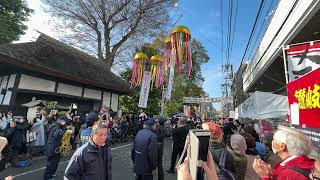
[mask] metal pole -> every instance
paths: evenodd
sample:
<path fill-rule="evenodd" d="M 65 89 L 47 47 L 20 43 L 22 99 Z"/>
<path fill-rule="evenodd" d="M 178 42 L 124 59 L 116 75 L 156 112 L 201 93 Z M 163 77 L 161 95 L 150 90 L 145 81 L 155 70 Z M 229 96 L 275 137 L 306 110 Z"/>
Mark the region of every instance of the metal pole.
<path fill-rule="evenodd" d="M 285 73 L 286 84 L 288 84 L 288 74 L 287 65 L 286 50 L 289 48 L 285 48 L 284 46 L 282 47 L 283 51 L 283 59 L 284 63 Z"/>

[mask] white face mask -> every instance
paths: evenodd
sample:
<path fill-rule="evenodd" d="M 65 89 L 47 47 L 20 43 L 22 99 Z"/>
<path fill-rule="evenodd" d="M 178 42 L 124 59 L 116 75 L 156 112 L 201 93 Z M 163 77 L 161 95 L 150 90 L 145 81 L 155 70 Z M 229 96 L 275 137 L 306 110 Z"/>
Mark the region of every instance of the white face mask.
<path fill-rule="evenodd" d="M 274 154 L 277 154 L 277 151 L 274 147 L 274 141 L 272 141 L 272 150 Z"/>

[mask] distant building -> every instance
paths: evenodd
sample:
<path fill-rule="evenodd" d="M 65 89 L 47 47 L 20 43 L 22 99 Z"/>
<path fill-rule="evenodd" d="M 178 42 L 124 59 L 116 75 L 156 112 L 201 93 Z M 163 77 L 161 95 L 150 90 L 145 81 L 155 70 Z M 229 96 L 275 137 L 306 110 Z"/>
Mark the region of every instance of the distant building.
<path fill-rule="evenodd" d="M 32 101 L 34 96 L 37 100 L 55 101 L 62 104 L 76 104 L 79 113 L 84 114 L 93 110 L 98 111 L 99 107 L 103 105 L 110 108 L 113 112 L 117 112 L 119 108 L 119 95 L 130 93 L 130 88 L 129 84 L 107 69 L 105 63 L 93 57 L 46 35 L 41 34 L 35 42 L 31 42 L 15 44 L 0 44 L 0 112 L 5 112 L 11 110 L 16 115 L 22 115 L 26 116 L 28 108 L 21 105 Z"/>

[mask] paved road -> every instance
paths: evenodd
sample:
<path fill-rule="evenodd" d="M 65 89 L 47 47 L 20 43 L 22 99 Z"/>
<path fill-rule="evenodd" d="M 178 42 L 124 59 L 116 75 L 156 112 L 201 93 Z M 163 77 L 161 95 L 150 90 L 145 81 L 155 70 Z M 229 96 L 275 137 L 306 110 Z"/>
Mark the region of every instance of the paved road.
<path fill-rule="evenodd" d="M 112 149 L 113 162 L 112 166 L 113 174 L 113 180 L 133 180 L 132 169 L 132 162 L 130 157 L 131 143 L 124 143 L 126 144 L 121 144 L 113 146 Z M 15 176 L 14 180 L 42 180 L 42 176 L 45 168 L 46 159 L 41 157 L 33 161 L 32 167 L 24 168 L 14 168 L 12 167 L 5 170 L 0 173 L 0 180 L 9 175 Z M 164 166 L 164 170 L 168 169 L 170 165 L 171 149 L 171 139 L 166 139 L 164 147 L 164 160 L 163 164 Z M 63 174 L 66 167 L 71 156 L 66 157 L 61 160 L 59 166 L 57 170 L 57 176 L 55 179 L 59 180 L 63 179 Z M 176 175 L 169 174 L 165 172 L 165 180 L 176 180 Z M 157 175 L 155 175 L 155 180 L 157 179 Z"/>

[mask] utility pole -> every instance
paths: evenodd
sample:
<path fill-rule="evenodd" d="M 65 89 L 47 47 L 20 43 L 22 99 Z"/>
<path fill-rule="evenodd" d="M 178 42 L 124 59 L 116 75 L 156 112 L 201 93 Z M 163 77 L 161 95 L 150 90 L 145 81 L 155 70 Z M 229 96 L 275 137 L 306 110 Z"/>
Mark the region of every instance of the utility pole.
<path fill-rule="evenodd" d="M 224 81 L 221 86 L 222 91 L 222 95 L 225 99 L 223 102 L 223 114 L 227 116 L 229 111 L 231 110 L 232 106 L 229 96 L 233 95 L 232 94 L 231 89 L 233 77 L 233 66 L 232 64 L 227 62 L 222 68 L 223 70 L 223 81 Z"/>

